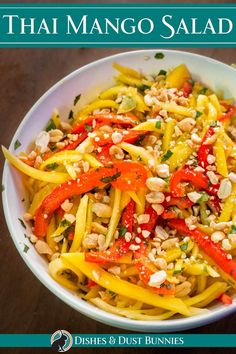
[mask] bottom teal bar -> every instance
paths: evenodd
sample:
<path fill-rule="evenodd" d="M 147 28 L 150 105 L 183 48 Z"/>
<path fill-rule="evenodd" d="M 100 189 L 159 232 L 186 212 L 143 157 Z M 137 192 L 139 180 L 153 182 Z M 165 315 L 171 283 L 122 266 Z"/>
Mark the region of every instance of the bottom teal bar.
<path fill-rule="evenodd" d="M 12 347 L 16 348 L 19 347 L 41 347 L 52 347 L 58 351 L 68 351 L 71 347 L 75 348 L 92 347 L 101 348 L 108 347 L 236 347 L 236 334 L 155 334 L 75 334 L 71 334 L 65 330 L 59 330 L 52 334 L 0 334 L 0 347 L 4 347 L 8 348 Z"/>

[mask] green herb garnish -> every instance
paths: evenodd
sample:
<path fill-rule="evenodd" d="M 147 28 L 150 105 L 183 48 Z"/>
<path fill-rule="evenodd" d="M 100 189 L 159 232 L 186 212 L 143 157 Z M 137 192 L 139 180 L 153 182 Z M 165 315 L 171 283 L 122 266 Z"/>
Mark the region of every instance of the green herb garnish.
<path fill-rule="evenodd" d="M 142 84 L 138 86 L 138 89 L 143 92 L 144 91 L 148 89 L 150 89 L 150 87 L 144 84 Z"/>
<path fill-rule="evenodd" d="M 85 123 L 84 126 L 87 132 L 91 132 L 93 128 L 92 127 L 92 126 Z"/>
<path fill-rule="evenodd" d="M 60 222 L 60 227 L 69 227 L 71 224 L 68 220 L 64 219 Z"/>
<path fill-rule="evenodd" d="M 14 150 L 15 150 L 21 146 L 22 145 L 21 142 L 17 139 L 14 144 Z"/>
<path fill-rule="evenodd" d="M 119 236 L 123 237 L 125 235 L 127 231 L 127 227 L 123 225 L 122 225 L 119 230 Z"/>
<path fill-rule="evenodd" d="M 180 248 L 184 253 L 186 251 L 188 247 L 188 243 L 185 243 L 181 245 Z"/>
<path fill-rule="evenodd" d="M 161 127 L 161 121 L 157 121 L 155 125 L 155 128 L 160 129 Z"/>
<path fill-rule="evenodd" d="M 166 76 L 167 72 L 164 70 L 160 70 L 158 74 L 158 76 L 163 75 L 161 76 Z"/>
<path fill-rule="evenodd" d="M 74 100 L 74 107 L 80 99 L 81 98 L 81 94 L 80 94 L 76 96 Z"/>
<path fill-rule="evenodd" d="M 47 132 L 51 130 L 56 129 L 56 126 L 53 120 L 51 119 L 50 119 L 47 124 L 45 129 Z"/>
<path fill-rule="evenodd" d="M 24 247 L 23 252 L 26 253 L 28 252 L 29 248 L 29 246 L 25 244 L 24 243 Z"/>
<path fill-rule="evenodd" d="M 203 113 L 199 111 L 196 111 L 196 114 L 195 119 L 198 119 Z"/>
<path fill-rule="evenodd" d="M 173 152 L 169 150 L 168 150 L 162 158 L 162 160 L 160 161 L 164 162 L 168 160 L 173 154 Z"/>
<path fill-rule="evenodd" d="M 112 176 L 104 177 L 101 178 L 101 182 L 105 183 L 109 183 L 116 180 L 116 179 L 120 177 L 121 173 L 122 172 L 118 172 Z"/>
<path fill-rule="evenodd" d="M 209 195 L 205 192 L 200 192 L 200 193 L 202 196 L 198 199 L 197 203 L 200 204 L 201 204 L 208 201 L 209 197 Z"/>
<path fill-rule="evenodd" d="M 157 52 L 159 53 L 156 53 L 154 57 L 156 58 L 154 59 L 163 59 L 164 58 L 164 54 L 161 52 Z"/>
<path fill-rule="evenodd" d="M 73 113 L 73 112 L 71 109 L 68 116 L 69 121 L 70 120 L 74 118 Z"/>
<path fill-rule="evenodd" d="M 22 219 L 18 218 L 18 219 L 20 222 L 22 226 L 22 227 L 26 229 L 26 225 L 24 223 Z"/>
<path fill-rule="evenodd" d="M 211 123 L 211 127 L 217 127 L 218 126 L 218 122 L 216 121 L 215 121 Z"/>
<path fill-rule="evenodd" d="M 201 89 L 198 91 L 198 94 L 203 94 L 204 95 L 206 93 L 208 89 L 205 87 Z"/>
<path fill-rule="evenodd" d="M 52 164 L 48 164 L 47 167 L 48 170 L 55 170 L 59 165 L 56 163 L 50 163 Z"/>
<path fill-rule="evenodd" d="M 232 225 L 232 226 L 229 232 L 231 234 L 236 234 L 236 225 Z"/>
<path fill-rule="evenodd" d="M 2 192 L 5 190 L 5 186 L 3 184 L 1 188 Z"/>
<path fill-rule="evenodd" d="M 176 275 L 182 272 L 182 268 L 181 270 L 175 270 L 173 271 L 173 275 Z"/>
<path fill-rule="evenodd" d="M 142 142 L 146 135 L 144 134 L 140 134 L 137 138 L 135 142 L 132 144 L 137 145 L 138 145 Z"/>

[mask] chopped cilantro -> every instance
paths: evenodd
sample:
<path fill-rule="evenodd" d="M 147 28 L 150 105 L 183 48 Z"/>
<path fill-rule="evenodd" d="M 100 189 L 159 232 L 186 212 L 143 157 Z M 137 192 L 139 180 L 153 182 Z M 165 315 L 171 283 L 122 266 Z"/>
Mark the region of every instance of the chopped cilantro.
<path fill-rule="evenodd" d="M 126 234 L 127 230 L 127 227 L 123 225 L 122 225 L 119 230 L 119 236 L 123 236 L 122 237 Z"/>
<path fill-rule="evenodd" d="M 196 114 L 195 119 L 198 119 L 203 113 L 199 111 L 196 111 Z"/>
<path fill-rule="evenodd" d="M 58 226 L 63 227 L 69 227 L 71 224 L 68 220 L 64 219 L 60 222 L 60 225 Z"/>
<path fill-rule="evenodd" d="M 163 59 L 164 58 L 164 54 L 161 52 L 157 52 L 159 53 L 156 53 L 154 57 L 156 58 L 154 59 Z"/>
<path fill-rule="evenodd" d="M 2 187 L 2 193 L 5 189 L 5 186 L 3 184 Z"/>
<path fill-rule="evenodd" d="M 26 253 L 28 252 L 29 248 L 29 246 L 25 244 L 24 245 L 23 252 Z"/>
<path fill-rule="evenodd" d="M 56 129 L 56 126 L 53 120 L 51 119 L 50 119 L 47 124 L 45 129 L 47 132 L 51 130 Z"/>
<path fill-rule="evenodd" d="M 157 121 L 155 125 L 155 128 L 160 129 L 161 127 L 161 121 Z"/>
<path fill-rule="evenodd" d="M 159 77 L 161 75 L 166 76 L 167 72 L 164 70 L 160 70 L 158 74 Z"/>
<path fill-rule="evenodd" d="M 29 236 L 25 234 L 24 233 L 24 237 L 28 239 L 30 239 L 30 236 Z"/>
<path fill-rule="evenodd" d="M 169 150 L 168 150 L 162 158 L 162 160 L 160 161 L 164 162 L 168 160 L 173 154 L 173 152 Z"/>
<path fill-rule="evenodd" d="M 56 163 L 50 163 L 52 164 L 48 164 L 47 167 L 48 170 L 55 170 L 59 165 Z"/>
<path fill-rule="evenodd" d="M 236 234 L 236 225 L 232 225 L 232 226 L 229 233 L 232 234 Z"/>
<path fill-rule="evenodd" d="M 148 89 L 150 89 L 150 87 L 144 84 L 142 84 L 138 86 L 138 88 L 140 91 L 144 91 Z"/>
<path fill-rule="evenodd" d="M 198 199 L 197 203 L 200 204 L 201 204 L 208 201 L 209 197 L 209 195 L 205 192 L 200 192 L 200 193 L 202 196 Z"/>
<path fill-rule="evenodd" d="M 14 150 L 15 150 L 21 146 L 22 145 L 21 142 L 17 139 L 14 144 Z"/>
<path fill-rule="evenodd" d="M 22 226 L 22 227 L 26 229 L 26 225 L 24 223 L 22 219 L 18 218 L 18 219 L 20 222 Z"/>
<path fill-rule="evenodd" d="M 101 182 L 105 183 L 109 183 L 116 180 L 116 179 L 120 177 L 121 173 L 122 172 L 118 172 L 112 176 L 104 177 L 101 178 Z"/>
<path fill-rule="evenodd" d="M 166 286 L 167 289 L 172 289 L 172 285 L 169 283 L 164 285 Z"/>
<path fill-rule="evenodd" d="M 85 123 L 84 126 L 87 132 L 93 131 L 92 130 L 92 126 L 88 124 Z"/>
<path fill-rule="evenodd" d="M 74 114 L 72 110 L 70 110 L 68 117 L 69 120 L 74 118 L 74 115 L 72 114 Z"/>
<path fill-rule="evenodd" d="M 200 94 L 204 95 L 207 91 L 208 89 L 205 87 L 204 87 L 198 91 L 198 94 Z"/>
<path fill-rule="evenodd" d="M 215 121 L 211 123 L 211 127 L 215 127 L 218 126 L 218 122 L 216 121 Z"/>
<path fill-rule="evenodd" d="M 188 243 L 185 243 L 181 245 L 180 248 L 184 253 L 186 251 L 188 247 Z"/>
<path fill-rule="evenodd" d="M 175 270 L 173 271 L 173 275 L 176 275 L 182 272 L 182 268 L 181 270 Z"/>
<path fill-rule="evenodd" d="M 74 100 L 74 107 L 80 99 L 81 98 L 81 94 L 80 94 L 76 96 Z"/>
<path fill-rule="evenodd" d="M 145 134 L 140 134 L 137 138 L 135 142 L 132 144 L 137 145 L 138 145 L 142 142 L 145 137 Z"/>

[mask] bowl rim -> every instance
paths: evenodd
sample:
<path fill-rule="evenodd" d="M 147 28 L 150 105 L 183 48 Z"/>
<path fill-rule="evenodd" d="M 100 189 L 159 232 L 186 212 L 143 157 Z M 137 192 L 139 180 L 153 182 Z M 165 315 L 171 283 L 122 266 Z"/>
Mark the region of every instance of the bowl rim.
<path fill-rule="evenodd" d="M 158 333 L 171 332 L 178 330 L 180 331 L 197 327 L 216 321 L 233 313 L 236 309 L 236 301 L 228 307 L 221 307 L 210 312 L 196 316 L 177 319 L 172 319 L 161 321 L 145 321 L 133 320 L 106 312 L 90 304 L 76 296 L 66 289 L 61 286 L 52 279 L 45 277 L 30 258 L 23 251 L 15 233 L 14 225 L 11 221 L 10 209 L 8 205 L 8 197 L 7 178 L 10 173 L 10 167 L 5 160 L 2 181 L 5 189 L 2 195 L 3 208 L 6 222 L 12 239 L 19 253 L 28 267 L 43 285 L 47 287 L 50 291 L 66 304 L 88 317 L 108 325 L 128 330 L 143 332 L 153 331 Z M 235 69 L 224 63 L 206 56 L 184 51 L 158 48 L 156 49 L 147 49 L 127 51 L 120 53 L 111 55 L 89 63 L 73 71 L 58 81 L 52 86 L 37 100 L 26 114 L 19 125 L 10 143 L 10 150 L 12 150 L 14 142 L 25 124 L 31 117 L 37 107 L 49 96 L 65 82 L 75 77 L 81 73 L 88 70 L 92 67 L 107 62 L 132 55 L 142 54 L 144 55 L 155 54 L 157 50 L 167 54 L 179 54 L 188 57 L 197 57 L 206 60 L 207 62 L 216 64 L 228 70 L 232 70 L 235 76 Z M 67 290 L 65 295 L 61 289 Z"/>

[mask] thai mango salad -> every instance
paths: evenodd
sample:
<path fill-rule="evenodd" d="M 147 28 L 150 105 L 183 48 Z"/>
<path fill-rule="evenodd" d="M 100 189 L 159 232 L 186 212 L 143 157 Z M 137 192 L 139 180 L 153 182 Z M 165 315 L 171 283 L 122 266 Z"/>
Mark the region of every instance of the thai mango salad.
<path fill-rule="evenodd" d="M 62 120 L 58 111 L 54 111 L 47 127 L 37 135 L 29 152 L 20 152 L 17 157 L 3 147 L 5 158 L 23 174 L 23 181 L 26 191 L 27 211 L 23 217 L 33 231 L 28 236 L 38 253 L 48 260 L 50 274 L 58 283 L 75 292 L 83 299 L 107 312 L 137 320 L 163 320 L 176 316 L 192 316 L 206 312 L 209 304 L 220 301 L 227 305 L 232 303 L 232 296 L 236 288 L 236 109 L 232 99 L 225 99 L 201 83 L 194 80 L 184 63 L 169 71 L 161 70 L 154 76 L 146 76 L 133 69 L 114 63 L 114 67 L 118 72 L 115 85 L 103 92 L 91 103 L 80 108 L 80 93 L 75 99 L 67 121 Z M 16 141 L 15 148 L 19 150 L 20 142 Z"/>

